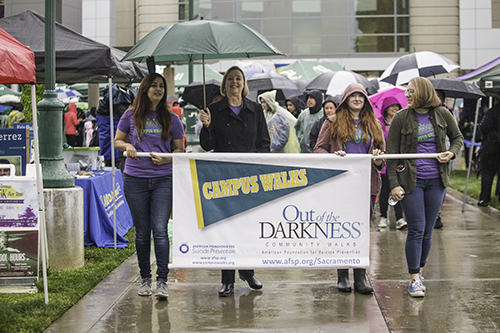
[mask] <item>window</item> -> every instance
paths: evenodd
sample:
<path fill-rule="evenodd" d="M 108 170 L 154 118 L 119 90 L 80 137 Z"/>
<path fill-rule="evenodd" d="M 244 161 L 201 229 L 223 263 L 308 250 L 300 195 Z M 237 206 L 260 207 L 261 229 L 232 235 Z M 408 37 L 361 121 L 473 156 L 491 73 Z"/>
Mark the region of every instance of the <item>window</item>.
<path fill-rule="evenodd" d="M 275 43 L 278 48 L 290 56 L 306 55 L 325 56 L 346 55 L 360 53 L 400 53 L 409 52 L 409 0 L 269 0 L 265 1 L 251 0 L 193 0 L 194 10 L 194 16 L 202 16 L 207 19 L 212 19 L 228 21 L 238 21 L 248 25 Z M 187 14 L 188 0 L 179 0 L 179 21 L 187 20 Z M 499 4 L 500 0 L 491 0 Z"/>
<path fill-rule="evenodd" d="M 352 27 L 357 29 L 352 29 L 352 47 L 351 52 L 361 53 L 366 52 L 409 52 L 409 21 L 408 0 L 367 0 L 365 1 L 357 1 L 354 10 L 354 21 Z"/>
<path fill-rule="evenodd" d="M 4 0 L 0 0 L 0 18 L 6 17 L 5 16 L 5 2 Z"/>

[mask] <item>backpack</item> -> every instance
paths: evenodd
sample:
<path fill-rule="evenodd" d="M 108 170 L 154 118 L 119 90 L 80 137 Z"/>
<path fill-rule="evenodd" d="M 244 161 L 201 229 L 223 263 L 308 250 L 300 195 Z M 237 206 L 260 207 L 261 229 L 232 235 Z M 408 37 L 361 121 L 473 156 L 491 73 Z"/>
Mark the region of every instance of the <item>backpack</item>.
<path fill-rule="evenodd" d="M 99 145 L 99 134 L 98 127 L 99 126 L 95 125 L 91 140 L 90 139 L 89 147 L 98 147 Z"/>

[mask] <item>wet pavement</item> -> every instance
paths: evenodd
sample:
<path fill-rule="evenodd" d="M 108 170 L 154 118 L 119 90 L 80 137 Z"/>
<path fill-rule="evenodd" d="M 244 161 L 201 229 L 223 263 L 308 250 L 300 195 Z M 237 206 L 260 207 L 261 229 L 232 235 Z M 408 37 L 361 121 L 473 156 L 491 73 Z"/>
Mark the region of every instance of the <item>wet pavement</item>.
<path fill-rule="evenodd" d="M 476 201 L 468 198 L 464 214 L 462 208 L 463 194 L 449 189 L 441 212 L 444 228 L 435 230 L 431 252 L 424 273 L 427 290 L 425 298 L 417 299 L 409 296 L 407 290 L 409 280 L 404 253 L 406 230 L 395 230 L 395 214 L 391 213 L 391 228 L 379 230 L 372 226 L 371 241 L 371 266 L 368 270 L 369 279 L 375 291 L 374 295 L 363 295 L 356 293 L 341 293 L 336 290 L 336 270 L 256 270 L 256 274 L 265 286 L 261 291 L 252 291 L 242 280 L 236 281 L 234 297 L 219 298 L 217 292 L 220 285 L 220 270 L 171 270 L 169 277 L 169 301 L 160 301 L 153 297 L 138 297 L 139 278 L 136 257 L 132 256 L 79 302 L 48 328 L 47 332 L 287 332 L 496 332 L 500 330 L 500 212 L 488 207 L 476 207 Z"/>

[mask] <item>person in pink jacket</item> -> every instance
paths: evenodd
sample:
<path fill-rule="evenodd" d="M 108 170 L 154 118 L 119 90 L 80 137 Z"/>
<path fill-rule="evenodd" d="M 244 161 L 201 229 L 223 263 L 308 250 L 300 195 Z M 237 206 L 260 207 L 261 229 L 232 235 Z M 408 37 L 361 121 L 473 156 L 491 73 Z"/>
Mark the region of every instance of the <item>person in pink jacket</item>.
<path fill-rule="evenodd" d="M 395 97 L 391 96 L 384 99 L 382 105 L 383 115 L 377 119 L 381 122 L 380 123 L 384 134 L 384 139 L 387 139 L 387 136 L 393 116 L 402 108 L 400 102 Z M 380 171 L 382 182 L 382 187 L 379 196 L 379 204 L 381 217 L 378 224 L 379 228 L 384 228 L 388 227 L 388 202 L 390 191 L 389 181 L 386 172 L 385 168 Z M 406 227 L 407 223 L 403 216 L 403 211 L 401 203 L 398 201 L 394 207 L 396 218 L 396 229 L 400 230 Z"/>
<path fill-rule="evenodd" d="M 314 153 L 333 153 L 342 157 L 348 154 L 368 154 L 379 155 L 385 151 L 385 141 L 380 124 L 369 101 L 365 88 L 360 83 L 352 83 L 345 89 L 335 115 L 328 117 L 321 128 L 317 143 L 314 149 Z M 381 187 L 381 179 L 379 171 L 385 167 L 385 159 L 373 159 L 371 173 L 371 201 L 370 218 L 373 211 L 376 197 Z M 366 269 L 354 268 L 354 289 L 361 294 L 371 294 L 373 290 L 366 280 Z M 348 275 L 348 269 L 338 269 L 338 290 L 342 292 L 351 292 Z"/>

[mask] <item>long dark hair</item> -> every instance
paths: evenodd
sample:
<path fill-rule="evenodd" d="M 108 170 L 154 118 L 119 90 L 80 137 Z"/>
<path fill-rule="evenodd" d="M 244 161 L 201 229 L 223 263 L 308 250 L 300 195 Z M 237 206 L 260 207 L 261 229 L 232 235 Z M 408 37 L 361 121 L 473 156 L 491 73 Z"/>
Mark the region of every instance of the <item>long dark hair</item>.
<path fill-rule="evenodd" d="M 166 91 L 167 87 L 165 78 L 161 75 L 156 73 L 152 73 L 145 76 L 142 80 L 135 98 L 132 105 L 134 121 L 139 139 L 141 139 L 146 125 L 146 114 L 151 109 L 152 104 L 148 96 L 148 92 L 152 84 L 156 78 L 161 78 L 165 88 L 165 94 L 156 107 L 157 120 L 160 124 L 162 128 L 161 139 L 167 142 L 171 137 L 172 116 L 167 104 L 167 95 Z"/>

